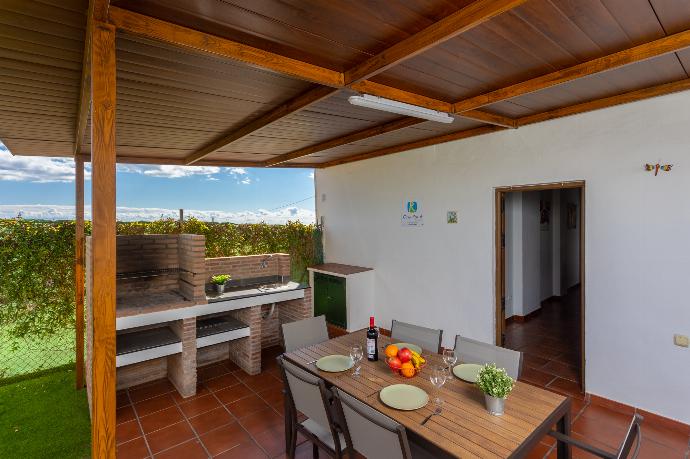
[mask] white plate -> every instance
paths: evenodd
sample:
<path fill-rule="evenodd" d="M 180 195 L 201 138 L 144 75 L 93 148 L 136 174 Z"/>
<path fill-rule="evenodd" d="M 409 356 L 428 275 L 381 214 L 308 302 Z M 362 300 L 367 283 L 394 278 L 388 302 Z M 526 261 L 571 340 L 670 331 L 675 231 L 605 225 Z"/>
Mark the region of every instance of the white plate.
<path fill-rule="evenodd" d="M 341 372 L 349 370 L 353 365 L 353 361 L 349 356 L 339 355 L 330 355 L 321 358 L 315 362 L 316 367 L 322 371 L 331 372 Z"/>
<path fill-rule="evenodd" d="M 478 364 L 461 364 L 453 367 L 453 374 L 460 379 L 471 383 L 475 383 L 479 372 L 483 366 Z"/>
<path fill-rule="evenodd" d="M 396 384 L 383 388 L 380 392 L 380 398 L 383 403 L 388 406 L 400 410 L 409 411 L 419 409 L 427 405 L 429 398 L 428 394 L 422 389 L 415 386 L 404 384 Z"/>

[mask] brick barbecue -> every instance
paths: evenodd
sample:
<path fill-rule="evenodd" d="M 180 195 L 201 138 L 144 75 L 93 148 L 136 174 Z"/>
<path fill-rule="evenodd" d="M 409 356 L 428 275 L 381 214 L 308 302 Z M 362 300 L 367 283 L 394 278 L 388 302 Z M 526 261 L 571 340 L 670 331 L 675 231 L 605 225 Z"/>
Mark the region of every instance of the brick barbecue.
<path fill-rule="evenodd" d="M 229 359 L 251 375 L 261 373 L 261 348 L 282 344 L 280 324 L 313 316 L 311 288 L 295 283 L 273 295 L 270 291 L 252 290 L 253 294 L 226 299 L 214 298 L 209 292 L 211 276 L 219 274 L 230 274 L 236 290 L 270 279 L 286 283 L 290 277 L 290 256 L 284 253 L 215 258 L 205 258 L 205 239 L 203 235 L 180 234 L 176 235 L 137 235 L 117 236 L 117 388 L 121 389 L 167 377 L 183 397 L 195 396 L 197 387 L 197 367 Z M 91 241 L 88 237 L 86 242 L 87 290 L 86 298 L 87 342 L 86 377 L 90 402 L 92 340 L 91 274 L 89 268 L 91 256 Z M 217 335 L 213 335 L 213 327 L 221 327 Z"/>

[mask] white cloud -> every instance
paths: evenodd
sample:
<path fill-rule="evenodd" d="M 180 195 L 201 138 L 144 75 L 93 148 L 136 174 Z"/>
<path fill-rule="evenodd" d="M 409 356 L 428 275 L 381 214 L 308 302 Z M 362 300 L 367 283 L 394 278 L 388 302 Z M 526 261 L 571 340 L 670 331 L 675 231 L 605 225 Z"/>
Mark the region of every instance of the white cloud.
<path fill-rule="evenodd" d="M 228 222 L 237 223 L 256 223 L 263 222 L 271 224 L 278 224 L 285 223 L 289 220 L 310 223 L 315 222 L 315 214 L 313 210 L 296 207 L 288 207 L 283 209 L 271 210 L 259 209 L 234 212 L 218 211 L 185 210 L 185 216 L 197 218 L 204 221 Z M 74 207 L 61 205 L 0 205 L 0 218 L 13 218 L 21 213 L 22 217 L 29 219 L 68 220 L 74 218 Z M 150 221 L 165 218 L 179 218 L 179 209 L 149 208 L 117 207 L 117 217 L 119 221 Z M 85 213 L 87 219 L 91 219 L 91 211 L 90 206 L 86 206 Z"/>
<path fill-rule="evenodd" d="M 311 172 L 310 172 L 308 176 L 310 179 L 314 179 L 315 175 L 313 171 Z"/>
<path fill-rule="evenodd" d="M 153 177 L 166 178 L 181 178 L 195 176 L 203 176 L 210 177 L 221 172 L 221 168 L 212 166 L 187 166 L 165 165 L 145 165 L 123 164 L 118 164 L 118 172 L 129 173 L 137 173 Z"/>
<path fill-rule="evenodd" d="M 70 158 L 58 158 L 23 156 L 13 156 L 4 145 L 0 142 L 0 180 L 11 181 L 23 181 L 43 183 L 56 182 L 70 182 L 74 181 L 75 171 L 75 162 Z M 90 166 L 85 169 L 85 175 L 86 179 L 90 179 Z"/>

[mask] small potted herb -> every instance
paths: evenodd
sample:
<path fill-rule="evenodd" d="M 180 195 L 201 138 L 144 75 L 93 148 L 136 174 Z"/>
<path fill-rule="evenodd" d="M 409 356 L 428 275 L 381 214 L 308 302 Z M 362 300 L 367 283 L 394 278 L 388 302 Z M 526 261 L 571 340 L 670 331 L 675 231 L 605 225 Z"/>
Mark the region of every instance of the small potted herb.
<path fill-rule="evenodd" d="M 497 368 L 495 364 L 485 364 L 479 372 L 477 377 L 476 384 L 485 395 L 485 401 L 487 409 L 491 415 L 501 416 L 504 412 L 504 408 L 505 400 L 513 389 L 514 381 L 506 372 L 504 368 Z"/>
<path fill-rule="evenodd" d="M 218 294 L 220 294 L 224 293 L 225 283 L 232 277 L 228 274 L 223 274 L 219 275 L 216 275 L 211 277 L 211 283 L 215 285 L 216 290 Z"/>

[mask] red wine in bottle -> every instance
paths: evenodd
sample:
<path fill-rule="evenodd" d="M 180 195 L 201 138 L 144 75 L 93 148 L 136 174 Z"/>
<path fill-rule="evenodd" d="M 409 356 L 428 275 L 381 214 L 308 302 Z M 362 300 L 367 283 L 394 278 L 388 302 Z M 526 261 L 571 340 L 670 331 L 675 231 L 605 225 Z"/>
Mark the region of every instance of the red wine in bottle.
<path fill-rule="evenodd" d="M 367 331 L 367 357 L 369 361 L 378 361 L 378 331 L 375 327 L 374 322 L 374 318 L 373 315 L 370 319 L 370 325 Z"/>

